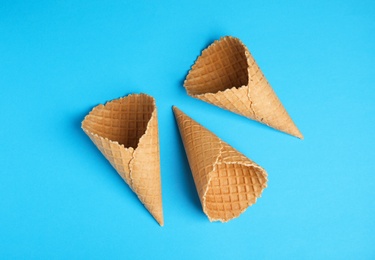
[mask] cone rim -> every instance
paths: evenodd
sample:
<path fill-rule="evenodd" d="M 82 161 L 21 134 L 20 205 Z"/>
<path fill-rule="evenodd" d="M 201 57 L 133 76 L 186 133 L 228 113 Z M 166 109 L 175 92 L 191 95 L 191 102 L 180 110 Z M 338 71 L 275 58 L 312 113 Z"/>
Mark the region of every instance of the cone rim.
<path fill-rule="evenodd" d="M 143 93 L 133 93 L 122 97 L 107 101 L 103 104 L 99 104 L 93 107 L 90 111 L 84 118 L 81 123 L 81 128 L 87 133 L 91 135 L 99 138 L 103 140 L 107 141 L 112 144 L 118 145 L 127 150 L 131 152 L 133 152 L 137 149 L 138 145 L 141 141 L 141 140 L 146 134 L 149 128 L 149 124 L 151 120 L 151 119 L 154 115 L 156 108 L 156 103 L 155 99 L 151 96 L 147 94 Z M 139 139 L 136 148 L 131 147 L 125 147 L 125 145 L 118 142 L 119 141 L 112 140 L 106 137 L 101 136 L 86 129 L 83 125 L 84 122 L 91 113 L 96 109 L 100 107 L 104 108 L 107 104 L 116 102 L 129 97 L 134 96 L 141 96 L 143 95 L 151 98 L 153 107 L 153 111 L 152 111 L 150 119 L 147 123 L 147 126 L 145 131 Z"/>
<path fill-rule="evenodd" d="M 268 186 L 267 184 L 268 182 L 268 175 L 265 169 L 253 162 L 252 163 L 248 162 L 222 162 L 218 161 L 213 165 L 213 169 L 208 173 L 209 177 L 208 179 L 207 186 L 202 197 L 202 207 L 204 212 L 209 219 L 210 222 L 219 221 L 223 223 L 226 223 L 234 219 L 239 217 L 250 207 L 255 204 L 256 204 L 257 200 L 262 197 L 261 195 Z M 263 184 L 261 184 L 262 189 L 259 195 L 254 196 L 254 201 L 250 204 L 249 204 L 243 209 L 235 216 L 228 219 L 210 217 L 210 216 L 207 212 L 206 199 L 206 195 L 209 189 L 209 186 L 213 178 L 211 173 L 215 171 L 216 170 L 216 166 L 221 164 L 225 164 L 227 165 L 234 164 L 241 165 L 247 167 L 251 167 L 255 168 L 260 171 L 263 176 L 265 180 Z M 221 154 L 218 154 L 218 159 L 220 158 Z"/>
<path fill-rule="evenodd" d="M 81 123 L 81 127 L 86 134 L 92 139 L 92 137 L 106 143 L 113 144 L 123 150 L 131 152 L 131 157 L 128 163 L 130 166 L 130 162 L 135 159 L 137 152 L 139 152 L 138 148 L 145 138 L 148 138 L 150 135 L 150 131 L 155 128 L 151 124 L 155 119 L 157 123 L 157 113 L 156 100 L 151 96 L 147 94 L 143 93 L 131 93 L 131 94 L 105 102 L 105 104 L 99 104 L 92 108 L 90 112 L 86 115 Z M 93 132 L 84 127 L 84 123 L 87 119 L 92 113 L 96 109 L 102 109 L 110 103 L 115 103 L 132 96 L 145 96 L 150 99 L 150 104 L 152 104 L 153 108 L 146 126 L 144 133 L 139 137 L 136 148 L 130 147 L 125 147 L 125 145 L 118 142 L 102 136 L 99 134 Z M 148 208 L 149 204 L 145 203 L 145 201 L 141 199 L 140 194 L 134 190 L 133 179 L 131 175 L 132 169 L 129 169 L 129 182 L 120 174 L 122 178 L 129 187 L 136 195 L 140 201 L 153 218 L 161 227 L 164 226 L 164 217 L 162 205 L 162 201 L 161 196 L 160 199 L 160 207 L 161 211 L 160 215 L 156 214 Z M 160 177 L 160 195 L 162 195 L 161 182 L 161 174 Z M 112 165 L 118 173 L 117 168 L 113 165 Z M 107 156 L 102 152 L 105 157 Z M 109 160 L 108 158 L 105 159 Z M 160 163 L 159 168 L 160 170 Z"/>
<path fill-rule="evenodd" d="M 302 140 L 304 139 L 304 136 L 291 117 L 279 98 L 275 93 L 274 94 L 277 99 L 280 103 L 291 121 L 293 130 L 289 130 L 283 127 L 277 126 L 269 122 L 267 123 L 258 119 L 258 118 L 247 115 L 240 111 L 235 111 L 227 107 L 220 106 L 214 102 L 211 102 L 206 99 L 212 98 L 216 98 L 217 95 L 227 97 L 233 92 L 242 91 L 246 91 L 250 102 L 250 109 L 254 115 L 258 114 L 252 109 L 252 105 L 251 93 L 254 87 L 258 86 L 253 84 L 252 85 L 250 76 L 251 72 L 250 69 L 252 64 L 251 60 L 255 60 L 247 47 L 239 38 L 231 36 L 224 36 L 210 44 L 209 46 L 205 48 L 194 62 L 189 71 L 184 81 L 184 87 L 188 95 L 194 98 L 204 101 L 213 105 L 218 106 L 224 109 L 251 119 L 292 136 Z M 204 53 L 214 45 L 226 39 L 233 39 L 244 48 L 244 54 L 246 59 L 247 67 L 247 72 L 248 80 L 247 85 L 228 87 L 223 90 L 219 90 L 215 92 L 207 92 L 196 94 L 191 93 L 190 89 L 185 85 L 188 81 L 189 76 L 195 68 L 195 66 Z M 270 85 L 269 86 L 272 91 L 274 91 Z M 233 104 L 232 102 L 229 103 Z"/>
<path fill-rule="evenodd" d="M 238 42 L 244 49 L 244 58 L 246 58 L 247 68 L 247 72 L 249 69 L 249 59 L 250 53 L 246 45 L 237 37 L 226 35 L 228 36 L 223 36 L 219 38 L 221 39 L 216 40 L 205 48 L 203 49 L 190 68 L 186 77 L 185 78 L 183 85 L 189 96 L 196 97 L 204 96 L 205 95 L 210 94 L 214 95 L 220 93 L 224 93 L 231 90 L 235 89 L 239 89 L 244 87 L 248 87 L 250 82 L 249 71 L 247 74 L 248 80 L 246 85 L 237 86 L 229 87 L 225 88 L 225 90 L 220 90 L 213 92 L 208 92 L 197 94 L 192 94 L 189 89 L 186 85 L 189 76 L 194 69 L 194 67 L 196 64 L 199 58 L 202 57 L 203 53 L 215 45 L 221 43 L 221 41 L 225 41 L 227 39 L 232 39 Z"/>
<path fill-rule="evenodd" d="M 217 141 L 220 145 L 220 149 L 212 165 L 212 170 L 207 173 L 208 178 L 206 188 L 203 193 L 202 196 L 198 193 L 201 203 L 203 211 L 208 218 L 210 222 L 217 221 L 224 223 L 228 222 L 233 219 L 237 218 L 241 215 L 251 206 L 256 203 L 261 196 L 265 188 L 267 188 L 268 179 L 268 175 L 266 170 L 262 167 L 247 157 L 237 150 L 232 146 L 225 142 L 219 137 L 211 131 L 187 115 L 176 106 L 172 106 L 176 120 L 179 115 L 186 116 L 190 120 L 197 124 L 214 136 L 218 139 Z M 261 190 L 259 194 L 254 196 L 254 201 L 243 209 L 235 216 L 228 219 L 211 217 L 208 213 L 206 201 L 206 195 L 209 190 L 209 186 L 213 178 L 212 174 L 216 169 L 217 165 L 221 165 L 219 164 L 224 164 L 228 165 L 233 164 L 241 165 L 247 167 L 251 167 L 257 169 L 264 178 L 264 183 L 260 184 Z M 222 156 L 222 150 L 225 144 L 229 146 L 239 154 L 243 155 L 245 159 L 241 161 L 224 161 L 224 158 Z M 183 137 L 180 130 L 181 139 L 184 140 L 184 135 Z M 191 173 L 194 177 L 194 174 L 190 166 Z M 199 190 L 194 180 L 197 191 Z M 177 124 L 179 128 L 179 123 L 177 119 Z M 185 153 L 187 152 L 184 145 Z"/>

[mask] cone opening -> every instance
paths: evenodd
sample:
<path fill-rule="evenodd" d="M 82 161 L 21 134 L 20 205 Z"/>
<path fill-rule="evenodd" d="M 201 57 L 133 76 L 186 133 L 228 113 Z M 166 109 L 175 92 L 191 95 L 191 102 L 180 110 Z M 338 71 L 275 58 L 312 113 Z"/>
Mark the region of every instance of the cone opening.
<path fill-rule="evenodd" d="M 249 78 L 247 69 L 248 67 L 245 47 L 239 39 L 231 37 L 225 37 L 220 40 L 215 42 L 202 52 L 202 54 L 198 59 L 187 77 L 184 84 L 189 94 L 194 95 L 209 93 L 214 93 L 235 87 L 238 88 L 248 84 Z"/>
<path fill-rule="evenodd" d="M 229 221 L 231 219 L 237 217 L 249 206 L 255 203 L 257 198 L 259 197 L 265 187 L 266 179 L 261 169 L 257 167 L 243 165 L 241 164 L 229 164 L 223 163 L 218 165 L 212 173 L 212 177 L 208 185 L 205 200 L 205 204 L 206 212 L 210 219 L 215 220 Z"/>
<path fill-rule="evenodd" d="M 83 128 L 92 133 L 123 145 L 127 148 L 133 147 L 132 148 L 136 149 L 140 139 L 145 133 L 155 107 L 154 99 L 147 95 L 142 94 L 138 95 L 130 95 L 126 97 L 108 102 L 104 106 L 102 105 L 95 107 L 85 119 L 82 124 Z"/>

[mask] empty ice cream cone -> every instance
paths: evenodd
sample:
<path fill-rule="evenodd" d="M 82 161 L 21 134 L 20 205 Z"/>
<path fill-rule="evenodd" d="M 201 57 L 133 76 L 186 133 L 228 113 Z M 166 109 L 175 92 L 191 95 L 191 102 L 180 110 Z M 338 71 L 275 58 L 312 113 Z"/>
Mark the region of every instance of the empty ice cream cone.
<path fill-rule="evenodd" d="M 267 174 L 264 169 L 246 157 L 223 141 L 211 132 L 193 120 L 177 108 L 175 106 L 173 109 L 187 156 L 204 213 L 207 215 L 210 221 L 219 221 L 226 222 L 238 216 L 243 212 L 259 198 L 263 190 L 267 185 Z"/>
<path fill-rule="evenodd" d="M 252 119 L 299 138 L 304 138 L 292 120 L 271 87 L 246 46 L 237 38 L 226 36 L 215 42 L 205 49 L 192 67 L 187 76 L 184 85 L 189 95 L 228 110 Z"/>
<path fill-rule="evenodd" d="M 155 101 L 152 97 L 144 94 L 134 94 L 108 102 L 104 105 L 99 105 L 92 110 L 85 118 L 82 123 L 82 127 L 84 131 L 116 170 L 118 173 L 137 195 L 140 200 L 161 226 L 164 224 L 162 206 L 159 145 L 157 112 Z"/>

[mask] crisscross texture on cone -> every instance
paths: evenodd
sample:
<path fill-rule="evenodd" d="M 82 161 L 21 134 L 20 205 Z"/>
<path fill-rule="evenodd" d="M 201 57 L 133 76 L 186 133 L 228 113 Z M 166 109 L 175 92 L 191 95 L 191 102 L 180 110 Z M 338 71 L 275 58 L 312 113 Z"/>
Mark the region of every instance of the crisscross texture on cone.
<path fill-rule="evenodd" d="M 116 170 L 118 173 L 137 195 L 140 200 L 161 226 L 164 224 L 162 206 L 159 145 L 157 113 L 155 101 L 152 97 L 144 94 L 134 94 L 126 97 L 111 101 L 103 105 L 98 105 L 87 115 L 82 123 L 82 127 L 84 131 Z"/>
<path fill-rule="evenodd" d="M 188 159 L 195 183 L 204 212 L 208 217 L 210 221 L 219 221 L 226 222 L 238 216 L 254 203 L 267 185 L 267 174 L 264 169 L 246 157 L 223 141 L 211 132 L 193 120 L 177 108 L 175 106 L 173 109 Z"/>
<path fill-rule="evenodd" d="M 184 85 L 189 95 L 228 110 L 263 123 L 269 126 L 299 138 L 304 138 L 296 126 L 271 87 L 246 46 L 237 38 L 226 36 L 215 42 L 205 49 L 192 67 L 187 76 Z"/>

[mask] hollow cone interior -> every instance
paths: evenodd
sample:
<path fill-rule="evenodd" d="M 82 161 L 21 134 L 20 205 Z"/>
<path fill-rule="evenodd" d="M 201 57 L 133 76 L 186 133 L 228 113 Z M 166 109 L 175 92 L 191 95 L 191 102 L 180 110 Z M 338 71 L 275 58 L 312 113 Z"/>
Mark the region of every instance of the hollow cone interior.
<path fill-rule="evenodd" d="M 238 38 L 228 36 L 216 41 L 204 50 L 190 70 L 185 80 L 184 85 L 189 95 L 233 112 L 255 120 L 259 122 L 302 139 L 303 137 L 301 133 L 294 123 L 284 107 L 275 93 L 247 48 Z"/>
<path fill-rule="evenodd" d="M 176 107 L 173 109 L 187 156 L 204 213 L 206 214 L 211 221 L 219 221 L 226 222 L 238 216 L 243 212 L 260 197 L 262 192 L 267 185 L 267 172 L 261 167 L 227 144 L 211 132 L 189 117 Z"/>
<path fill-rule="evenodd" d="M 122 98 L 111 101 L 103 105 L 98 105 L 87 115 L 82 123 L 82 127 L 84 131 L 125 181 L 136 194 L 143 204 L 154 217 L 160 225 L 164 224 L 162 205 L 161 183 L 160 172 L 160 159 L 158 129 L 157 111 L 155 101 L 152 97 L 144 94 L 134 94 Z"/>

